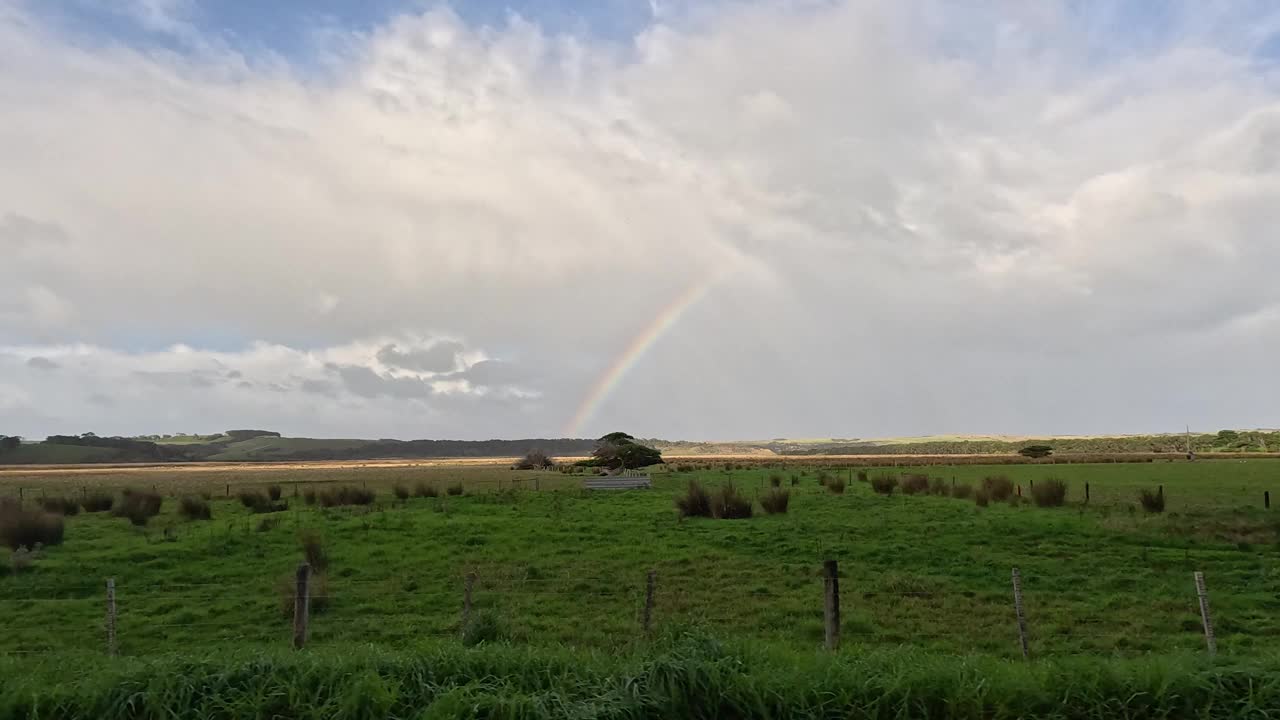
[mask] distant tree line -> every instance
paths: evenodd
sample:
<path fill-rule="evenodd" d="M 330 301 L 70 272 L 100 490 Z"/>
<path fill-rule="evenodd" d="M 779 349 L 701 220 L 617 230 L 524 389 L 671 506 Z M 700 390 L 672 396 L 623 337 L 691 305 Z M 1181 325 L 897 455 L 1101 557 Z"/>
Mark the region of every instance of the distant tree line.
<path fill-rule="evenodd" d="M 1012 454 L 1030 450 L 1029 456 L 1042 457 L 1051 453 L 1186 453 L 1188 441 L 1187 435 L 1169 435 L 1075 438 L 1048 438 L 1017 441 L 979 440 L 935 441 L 883 444 L 864 442 L 848 444 L 824 444 L 799 446 L 780 443 L 764 445 L 783 455 L 858 454 L 892 455 L 898 454 Z M 1213 434 L 1193 434 L 1190 438 L 1191 451 L 1196 452 L 1280 452 L 1280 432 L 1226 430 Z"/>
<path fill-rule="evenodd" d="M 21 444 L 21 436 L 14 436 L 0 435 L 0 453 L 16 450 Z"/>

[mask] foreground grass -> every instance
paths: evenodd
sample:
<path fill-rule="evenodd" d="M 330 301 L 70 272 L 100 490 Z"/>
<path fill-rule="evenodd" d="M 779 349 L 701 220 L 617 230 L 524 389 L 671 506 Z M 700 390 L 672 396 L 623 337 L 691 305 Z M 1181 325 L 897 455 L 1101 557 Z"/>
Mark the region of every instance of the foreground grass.
<path fill-rule="evenodd" d="M 451 643 L 426 643 L 398 652 L 358 646 L 317 653 L 227 651 L 114 661 L 80 657 L 74 664 L 0 661 L 0 719 L 83 718 L 245 718 L 512 718 L 983 718 L 1264 718 L 1280 712 L 1280 658 L 1273 655 L 1241 663 L 1180 656 L 1136 661 L 1076 659 L 1027 663 L 898 651 L 833 656 L 778 651 L 740 644 L 724 645 L 705 635 L 680 633 L 642 652 L 605 654 L 561 649 L 484 645 L 470 650 Z"/>

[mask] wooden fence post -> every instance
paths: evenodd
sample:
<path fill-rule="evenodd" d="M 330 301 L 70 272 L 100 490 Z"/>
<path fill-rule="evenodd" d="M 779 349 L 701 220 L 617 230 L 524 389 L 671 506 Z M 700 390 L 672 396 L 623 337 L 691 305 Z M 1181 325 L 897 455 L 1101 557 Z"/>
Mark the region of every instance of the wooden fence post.
<path fill-rule="evenodd" d="M 838 567 L 837 561 L 833 559 L 824 561 L 824 593 L 825 597 L 824 610 L 825 632 L 825 647 L 829 650 L 836 650 L 839 644 L 840 626 Z"/>
<path fill-rule="evenodd" d="M 643 631 L 646 636 L 650 633 L 652 622 L 652 614 L 654 606 L 656 583 L 656 571 L 651 569 L 647 574 L 645 599 L 642 620 L 642 625 Z"/>
<path fill-rule="evenodd" d="M 1264 508 L 1269 510 L 1270 506 L 1270 495 L 1269 490 L 1264 492 Z"/>
<path fill-rule="evenodd" d="M 1084 486 L 1085 494 L 1085 500 L 1086 504 L 1090 501 L 1090 485 L 1087 481 Z"/>
<path fill-rule="evenodd" d="M 476 578 L 475 572 L 470 572 L 465 576 L 464 591 L 464 601 L 462 613 L 461 632 L 465 633 L 472 612 L 473 596 L 473 589 Z"/>
<path fill-rule="evenodd" d="M 1027 628 L 1024 610 L 1021 583 L 1020 571 L 1016 567 L 1012 569 L 1012 579 L 1017 625 L 1021 650 L 1024 660 L 1029 659 L 1029 651 L 1027 635 Z"/>
<path fill-rule="evenodd" d="M 116 618 L 117 614 L 115 590 L 115 582 L 114 578 L 108 578 L 106 582 L 107 605 L 106 614 L 107 648 L 107 655 L 113 657 L 117 655 L 116 625 Z"/>
<path fill-rule="evenodd" d="M 299 650 L 304 647 L 307 639 L 309 618 L 309 589 L 310 565 L 302 562 L 297 569 L 296 578 L 294 613 L 294 631 L 293 644 L 294 648 Z"/>
<path fill-rule="evenodd" d="M 1212 622 L 1208 597 L 1203 572 L 1197 571 L 1193 574 L 1194 578 L 1207 648 L 1209 655 L 1212 656 L 1216 654 L 1216 642 Z"/>

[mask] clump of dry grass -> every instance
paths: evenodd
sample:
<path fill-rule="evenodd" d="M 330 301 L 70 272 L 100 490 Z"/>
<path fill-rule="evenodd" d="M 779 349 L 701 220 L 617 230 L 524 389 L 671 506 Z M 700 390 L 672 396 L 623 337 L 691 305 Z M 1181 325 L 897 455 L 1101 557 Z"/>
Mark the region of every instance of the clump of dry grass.
<path fill-rule="evenodd" d="M 424 482 L 417 482 L 414 487 L 414 494 L 416 497 L 433 498 L 440 496 L 437 488 Z"/>
<path fill-rule="evenodd" d="M 452 496 L 460 496 L 463 494 L 464 490 L 462 483 L 458 482 L 447 486 L 446 491 L 447 495 Z"/>
<path fill-rule="evenodd" d="M 974 500 L 976 505 L 980 507 L 986 507 L 989 505 L 991 498 L 989 492 L 984 488 L 979 488 L 974 494 Z"/>
<path fill-rule="evenodd" d="M 761 496 L 760 503 L 764 510 L 769 514 L 784 514 L 788 512 L 789 507 L 790 491 L 776 488 Z"/>
<path fill-rule="evenodd" d="M 1141 504 L 1145 511 L 1149 513 L 1162 513 L 1165 509 L 1165 497 L 1161 488 L 1156 491 L 1152 491 L 1149 489 L 1144 489 L 1140 491 L 1139 498 Z"/>
<path fill-rule="evenodd" d="M 61 516 L 39 510 L 23 508 L 17 501 L 5 500 L 0 502 L 0 544 L 12 550 L 16 550 L 23 547 L 34 550 L 38 546 L 47 546 L 60 544 L 63 540 L 64 532 L 64 522 Z"/>
<path fill-rule="evenodd" d="M 1056 507 L 1064 505 L 1067 497 L 1067 485 L 1062 479 L 1050 478 L 1031 486 L 1031 494 L 1036 505 L 1040 507 Z"/>
<path fill-rule="evenodd" d="M 870 479 L 873 490 L 877 493 L 890 496 L 898 485 L 898 476 L 891 474 L 880 474 Z"/>
<path fill-rule="evenodd" d="M 912 495 L 928 492 L 929 488 L 929 476 L 922 474 L 913 473 L 903 476 L 900 487 L 903 494 Z"/>
<path fill-rule="evenodd" d="M 179 500 L 179 514 L 183 517 L 189 520 L 211 520 L 211 508 L 208 502 L 202 498 L 191 496 L 185 496 Z"/>
<path fill-rule="evenodd" d="M 404 501 L 410 498 L 410 492 L 409 488 L 401 484 L 397 484 L 393 486 L 393 493 L 398 500 Z"/>
<path fill-rule="evenodd" d="M 952 497 L 959 499 L 967 499 L 973 496 L 973 487 L 969 484 L 965 483 L 955 485 L 952 489 Z"/>
<path fill-rule="evenodd" d="M 684 495 L 676 497 L 675 504 L 679 512 L 680 517 L 712 517 L 710 494 L 696 481 L 691 480 Z"/>
<path fill-rule="evenodd" d="M 67 516 L 76 516 L 80 511 L 80 506 L 79 502 L 73 499 L 59 496 L 43 497 L 39 502 L 40 506 L 49 513 Z"/>
<path fill-rule="evenodd" d="M 1006 501 L 1014 496 L 1014 483 L 1006 476 L 986 476 L 982 482 L 982 488 L 985 492 L 989 500 L 996 501 Z"/>
<path fill-rule="evenodd" d="M 129 488 L 123 491 L 121 499 L 112 512 L 117 516 L 126 518 L 135 526 L 141 527 L 146 525 L 150 518 L 159 514 L 163 503 L 163 498 L 157 493 L 153 491 L 141 491 Z"/>
<path fill-rule="evenodd" d="M 944 478 L 936 477 L 931 482 L 929 490 L 931 494 L 939 496 L 946 497 L 951 495 L 951 487 Z"/>
<path fill-rule="evenodd" d="M 89 513 L 105 512 L 111 510 L 115 502 L 114 496 L 108 493 L 96 492 L 86 496 L 81 503 L 85 511 Z"/>
<path fill-rule="evenodd" d="M 753 504 L 751 500 L 740 493 L 732 482 L 725 482 L 711 498 L 712 516 L 719 519 L 746 519 L 753 517 Z"/>
<path fill-rule="evenodd" d="M 318 494 L 319 505 L 326 508 L 339 506 L 372 505 L 377 497 L 373 490 L 348 486 L 324 490 Z"/>
<path fill-rule="evenodd" d="M 832 477 L 826 481 L 826 487 L 828 491 L 834 494 L 843 494 L 846 488 L 846 483 L 842 478 Z"/>

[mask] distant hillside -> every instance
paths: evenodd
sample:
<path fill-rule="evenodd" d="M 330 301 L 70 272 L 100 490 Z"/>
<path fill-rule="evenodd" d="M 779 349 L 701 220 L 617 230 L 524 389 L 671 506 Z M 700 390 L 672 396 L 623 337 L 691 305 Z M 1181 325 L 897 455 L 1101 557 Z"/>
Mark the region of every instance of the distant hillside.
<path fill-rule="evenodd" d="M 441 440 L 384 440 L 285 438 L 274 432 L 241 430 L 212 435 L 165 435 L 128 438 L 118 437 L 99 437 L 91 433 L 78 436 L 51 436 L 41 443 L 24 443 L 16 448 L 0 452 L 0 465 L 153 462 L 277 462 L 321 460 L 401 459 L 455 457 L 519 457 L 533 450 L 540 450 L 553 456 L 582 456 L 590 454 L 595 448 L 595 439 L 536 439 L 465 441 Z"/>

